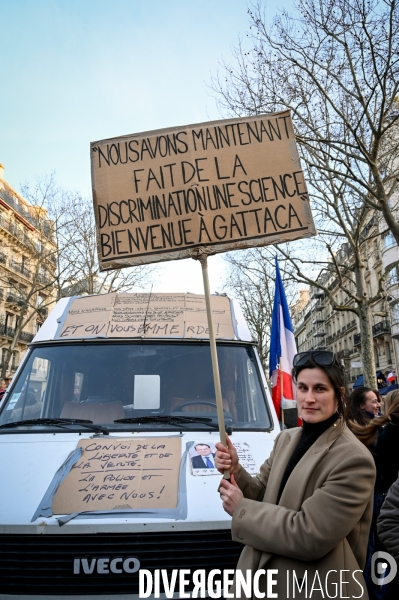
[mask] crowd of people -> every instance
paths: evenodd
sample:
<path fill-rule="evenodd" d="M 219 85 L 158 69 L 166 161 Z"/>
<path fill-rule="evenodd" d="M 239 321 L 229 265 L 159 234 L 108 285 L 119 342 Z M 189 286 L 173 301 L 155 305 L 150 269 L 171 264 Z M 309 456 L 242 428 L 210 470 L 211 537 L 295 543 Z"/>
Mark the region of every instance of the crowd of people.
<path fill-rule="evenodd" d="M 218 489 L 224 509 L 232 518 L 232 539 L 245 545 L 236 570 L 276 569 L 277 583 L 273 590 L 282 598 L 292 597 L 291 574 L 295 574 L 295 598 L 353 597 L 374 600 L 399 599 L 399 575 L 395 578 L 388 576 L 396 566 L 376 561 L 377 552 L 389 552 L 393 560 L 399 560 L 399 390 L 393 391 L 382 400 L 377 390 L 364 387 L 354 390 L 348 399 L 346 395 L 343 369 L 338 359 L 329 351 L 301 352 L 294 357 L 293 378 L 296 384 L 298 413 L 302 419 L 302 427 L 283 430 L 277 437 L 271 454 L 254 477 L 245 471 L 229 438 L 226 445 L 216 444 L 215 464 L 221 473 L 230 471 L 230 479 L 223 478 Z M 332 585 L 336 585 L 340 595 L 332 595 Z M 264 587 L 261 591 L 268 592 L 265 578 Z M 309 597 L 309 584 L 313 591 Z M 342 582 L 342 573 L 347 575 Z"/>

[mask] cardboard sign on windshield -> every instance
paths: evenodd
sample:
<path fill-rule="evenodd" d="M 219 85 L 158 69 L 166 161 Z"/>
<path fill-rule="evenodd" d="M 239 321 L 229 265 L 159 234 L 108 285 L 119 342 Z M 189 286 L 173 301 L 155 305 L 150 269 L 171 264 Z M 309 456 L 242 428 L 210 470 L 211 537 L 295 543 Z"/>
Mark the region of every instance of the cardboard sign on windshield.
<path fill-rule="evenodd" d="M 181 439 L 176 437 L 152 438 L 133 438 L 87 439 L 79 442 L 78 446 L 84 447 L 82 457 L 73 467 L 59 487 L 55 495 L 52 506 L 53 514 L 67 514 L 84 511 L 99 510 L 154 508 L 176 508 L 178 501 L 178 486 L 181 457 Z"/>
<path fill-rule="evenodd" d="M 316 233 L 310 210 L 308 193 L 297 150 L 290 112 L 283 112 L 225 120 L 139 133 L 91 143 L 91 160 L 93 197 L 98 236 L 98 253 L 101 270 L 192 257 L 198 247 L 206 247 L 209 253 L 259 246 L 311 236 Z"/>

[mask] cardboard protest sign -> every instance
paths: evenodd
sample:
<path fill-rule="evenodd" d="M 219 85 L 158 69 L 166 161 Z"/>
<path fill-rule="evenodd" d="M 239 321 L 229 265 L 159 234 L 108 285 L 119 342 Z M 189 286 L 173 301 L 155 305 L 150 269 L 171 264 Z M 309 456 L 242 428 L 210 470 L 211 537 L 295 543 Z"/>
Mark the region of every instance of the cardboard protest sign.
<path fill-rule="evenodd" d="M 101 270 L 190 257 L 197 248 L 205 247 L 213 253 L 292 240 L 316 234 L 311 214 L 307 189 L 300 163 L 290 113 L 285 111 L 276 113 L 206 123 L 134 134 L 91 143 L 92 182 L 94 207 L 98 233 L 98 251 Z"/>
<path fill-rule="evenodd" d="M 178 485 L 181 456 L 181 439 L 177 437 L 161 438 L 151 437 L 142 439 L 131 438 L 91 439 L 81 440 L 77 446 L 83 448 L 82 457 L 73 467 L 59 487 L 54 497 L 52 508 L 53 514 L 67 514 L 84 511 L 99 510 L 153 508 L 176 508 L 178 501 Z"/>
<path fill-rule="evenodd" d="M 121 338 L 125 337 L 156 338 L 162 337 L 173 338 L 194 338 L 205 339 L 209 338 L 205 301 L 204 295 L 175 293 L 171 294 L 128 293 L 120 294 L 115 293 L 77 298 L 68 306 L 68 311 L 58 333 L 58 338 L 106 337 Z M 222 296 L 211 296 L 212 313 L 216 338 L 235 339 L 229 298 Z"/>

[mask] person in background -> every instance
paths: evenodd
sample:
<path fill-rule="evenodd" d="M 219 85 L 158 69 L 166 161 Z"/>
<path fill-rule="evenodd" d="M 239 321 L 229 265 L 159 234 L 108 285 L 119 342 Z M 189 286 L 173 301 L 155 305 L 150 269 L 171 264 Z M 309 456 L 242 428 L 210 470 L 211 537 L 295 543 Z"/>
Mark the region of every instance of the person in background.
<path fill-rule="evenodd" d="M 350 423 L 350 427 L 358 439 L 368 447 L 374 457 L 377 473 L 374 495 L 373 517 L 369 537 L 367 562 L 365 572 L 365 577 L 369 590 L 370 598 L 380 600 L 385 597 L 386 588 L 373 584 L 371 576 L 371 560 L 377 546 L 376 525 L 379 514 L 387 492 L 398 476 L 399 466 L 399 393 L 395 395 L 389 399 L 388 408 L 384 416 L 376 417 L 364 426 L 354 423 Z"/>
<path fill-rule="evenodd" d="M 383 401 L 383 414 L 386 415 L 390 410 L 391 404 L 399 398 L 399 389 L 390 392 L 384 396 Z"/>
<path fill-rule="evenodd" d="M 389 490 L 385 500 L 381 508 L 380 514 L 377 521 L 377 530 L 379 539 L 383 543 L 385 548 L 399 565 L 399 476 Z M 387 592 L 385 596 L 385 600 L 398 600 L 399 596 L 399 572 L 391 583 L 388 584 Z"/>
<path fill-rule="evenodd" d="M 7 385 L 5 379 L 0 379 L 0 400 L 2 399 L 4 395 L 7 388 Z"/>
<path fill-rule="evenodd" d="M 366 587 L 361 574 L 366 559 L 367 541 L 372 512 L 372 499 L 375 476 L 375 466 L 369 451 L 359 442 L 346 425 L 344 374 L 342 366 L 331 351 L 310 351 L 297 354 L 293 361 L 293 378 L 296 383 L 298 412 L 303 421 L 303 427 L 283 430 L 277 437 L 271 455 L 261 467 L 259 474 L 253 477 L 239 464 L 237 453 L 229 438 L 225 448 L 220 442 L 216 444 L 215 464 L 219 471 L 230 470 L 231 483 L 225 479 L 221 481 L 219 489 L 224 510 L 232 517 L 232 539 L 245 545 L 236 568 L 244 573 L 248 569 L 277 569 L 277 584 L 272 588 L 279 598 L 308 597 L 304 589 L 294 594 L 287 574 L 295 572 L 297 579 L 312 581 L 317 576 L 338 584 L 339 572 L 347 571 L 346 584 L 341 589 L 342 597 L 368 598 Z M 267 592 L 265 578 L 260 578 L 260 592 Z M 315 594 L 311 598 L 327 597 L 323 595 Z"/>
<path fill-rule="evenodd" d="M 348 416 L 351 421 L 359 425 L 363 426 L 369 423 L 371 420 L 380 415 L 381 401 L 381 397 L 378 391 L 364 386 L 353 389 L 348 401 Z"/>

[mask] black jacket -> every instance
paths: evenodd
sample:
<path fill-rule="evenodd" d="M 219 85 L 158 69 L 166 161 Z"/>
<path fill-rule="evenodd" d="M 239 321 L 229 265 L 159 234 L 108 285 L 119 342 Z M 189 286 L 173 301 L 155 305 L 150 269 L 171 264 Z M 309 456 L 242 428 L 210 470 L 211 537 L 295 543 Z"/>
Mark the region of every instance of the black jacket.
<path fill-rule="evenodd" d="M 392 421 L 380 430 L 377 441 L 375 446 L 371 449 L 374 455 L 377 472 L 377 477 L 375 493 L 387 493 L 389 489 L 398 477 L 399 465 L 399 420 L 392 416 Z"/>
<path fill-rule="evenodd" d="M 192 462 L 193 468 L 200 469 L 205 469 L 210 467 L 207 467 L 202 458 L 203 457 L 199 455 L 197 456 L 192 457 Z M 213 458 L 213 463 L 215 454 L 211 454 L 211 455 Z"/>

